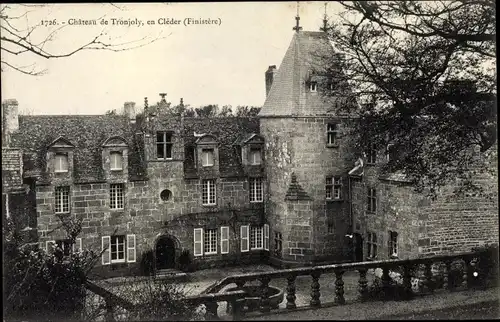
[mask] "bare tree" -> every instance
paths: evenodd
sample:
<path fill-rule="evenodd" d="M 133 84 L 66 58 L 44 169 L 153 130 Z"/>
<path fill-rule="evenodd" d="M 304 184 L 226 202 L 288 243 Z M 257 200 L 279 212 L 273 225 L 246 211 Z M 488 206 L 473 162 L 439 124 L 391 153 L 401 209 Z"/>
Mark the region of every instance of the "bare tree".
<path fill-rule="evenodd" d="M 358 149 L 363 150 L 374 145 L 384 154 L 388 145 L 398 158 L 391 158 L 386 169 L 390 171 L 403 171 L 420 189 L 437 187 L 453 178 L 467 179 L 472 163 L 485 171 L 485 166 L 478 166 L 476 149 L 485 154 L 489 153 L 496 140 L 496 73 L 494 69 L 496 28 L 495 2 L 490 0 L 450 1 L 361 1 L 341 2 L 345 11 L 340 15 L 341 19 L 328 26 L 328 33 L 339 55 L 321 55 L 327 60 L 329 68 L 324 73 L 330 89 L 327 93 L 332 96 L 342 95 L 361 104 L 362 108 L 358 109 L 355 104 L 339 104 L 337 109 L 357 114 L 359 120 L 355 133 Z M 339 68 L 343 70 L 343 74 L 338 73 Z"/>
<path fill-rule="evenodd" d="M 122 42 L 118 42 L 117 39 L 112 39 L 104 29 L 96 35 L 81 41 L 81 44 L 60 52 L 52 51 L 48 49 L 50 43 L 54 41 L 61 32 L 61 31 L 70 26 L 66 23 L 58 24 L 54 19 L 50 19 L 34 23 L 29 16 L 52 5 L 38 4 L 2 4 L 0 7 L 0 47 L 2 55 L 1 62 L 1 72 L 5 68 L 9 68 L 15 70 L 24 74 L 36 76 L 44 74 L 47 70 L 41 70 L 37 68 L 35 63 L 29 65 L 21 66 L 12 63 L 9 58 L 24 56 L 31 56 L 31 59 L 41 58 L 46 59 L 56 59 L 69 57 L 74 55 L 79 52 L 89 50 L 101 50 L 117 52 L 129 50 L 145 46 L 163 38 L 160 34 L 156 36 L 145 36 L 139 39 Z M 54 29 L 47 33 L 42 32 L 44 23 L 53 24 Z M 43 34 L 40 40 L 35 40 L 35 34 L 39 34 Z M 108 4 L 119 10 L 124 10 L 120 7 L 113 4 Z M 104 19 L 104 15 L 96 20 Z"/>

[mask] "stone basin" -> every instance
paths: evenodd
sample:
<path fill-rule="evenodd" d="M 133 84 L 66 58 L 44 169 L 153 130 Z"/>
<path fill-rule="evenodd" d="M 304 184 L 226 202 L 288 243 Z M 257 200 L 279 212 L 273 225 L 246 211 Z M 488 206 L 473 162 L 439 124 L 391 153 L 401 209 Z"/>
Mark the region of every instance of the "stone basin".
<path fill-rule="evenodd" d="M 260 286 L 254 285 L 250 285 L 239 288 L 235 286 L 224 291 L 229 292 L 240 290 L 247 292 L 247 296 L 245 298 L 245 303 L 243 307 L 243 311 L 248 312 L 259 310 L 260 302 L 261 290 Z M 268 286 L 269 298 L 269 304 L 271 309 L 278 309 L 279 305 L 284 299 L 284 291 L 276 287 Z M 232 312 L 232 307 L 230 302 L 228 302 L 227 307 L 227 312 L 230 313 Z"/>

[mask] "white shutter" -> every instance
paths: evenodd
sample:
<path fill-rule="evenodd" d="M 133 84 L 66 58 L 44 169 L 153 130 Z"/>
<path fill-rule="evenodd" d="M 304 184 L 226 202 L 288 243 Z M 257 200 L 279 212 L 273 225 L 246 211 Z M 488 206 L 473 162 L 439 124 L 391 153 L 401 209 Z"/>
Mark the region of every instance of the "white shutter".
<path fill-rule="evenodd" d="M 52 254 L 54 251 L 56 246 L 56 242 L 53 240 L 48 240 L 50 241 L 46 241 L 46 247 L 45 249 L 48 254 Z"/>
<path fill-rule="evenodd" d="M 73 253 L 77 252 L 81 252 L 82 250 L 82 239 L 80 238 L 76 238 L 75 242 L 72 246 L 72 249 Z"/>
<path fill-rule="evenodd" d="M 127 262 L 136 262 L 136 236 L 133 234 L 129 235 L 127 235 L 127 241 L 126 239 L 127 245 L 126 244 L 127 249 Z"/>
<path fill-rule="evenodd" d="M 269 226 L 268 224 L 264 224 L 264 249 L 268 251 L 269 251 Z"/>
<path fill-rule="evenodd" d="M 102 256 L 102 265 L 109 265 L 111 262 L 111 251 L 110 247 L 111 241 L 110 236 L 102 236 L 102 250 L 101 248 Z"/>
<path fill-rule="evenodd" d="M 248 252 L 249 250 L 249 226 L 247 225 L 242 225 L 240 228 L 241 247 L 240 248 L 241 252 Z"/>
<path fill-rule="evenodd" d="M 221 227 L 221 254 L 225 254 L 229 253 L 229 227 L 225 226 L 226 227 Z"/>
<path fill-rule="evenodd" d="M 194 256 L 202 256 L 203 254 L 203 228 L 195 228 L 194 231 Z"/>

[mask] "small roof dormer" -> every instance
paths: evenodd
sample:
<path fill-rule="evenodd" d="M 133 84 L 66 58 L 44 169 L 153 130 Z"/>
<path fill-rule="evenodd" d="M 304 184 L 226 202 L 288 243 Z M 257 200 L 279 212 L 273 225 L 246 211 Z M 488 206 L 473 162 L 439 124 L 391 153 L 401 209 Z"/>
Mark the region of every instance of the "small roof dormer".
<path fill-rule="evenodd" d="M 64 148 L 65 149 L 72 149 L 76 147 L 67 139 L 66 139 L 62 136 L 60 136 L 49 144 L 48 147 L 50 149 Z"/>
<path fill-rule="evenodd" d="M 102 145 L 103 148 L 118 147 L 127 148 L 128 146 L 127 142 L 123 137 L 119 136 L 113 136 L 107 139 L 106 139 Z"/>

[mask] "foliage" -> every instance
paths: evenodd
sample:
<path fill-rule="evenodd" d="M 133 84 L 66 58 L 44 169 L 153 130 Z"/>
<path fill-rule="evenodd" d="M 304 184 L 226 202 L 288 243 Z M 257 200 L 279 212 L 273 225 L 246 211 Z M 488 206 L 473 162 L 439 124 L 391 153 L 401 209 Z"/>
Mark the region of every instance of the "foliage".
<path fill-rule="evenodd" d="M 248 106 L 237 106 L 236 111 L 236 116 L 239 117 L 256 117 L 260 111 L 261 109 L 260 107 Z"/>
<path fill-rule="evenodd" d="M 196 270 L 196 266 L 192 256 L 189 250 L 188 249 L 184 249 L 181 253 L 179 257 L 179 267 L 181 271 L 186 272 L 191 272 L 195 270 Z"/>
<path fill-rule="evenodd" d="M 105 113 L 105 115 L 117 115 L 117 113 L 116 109 L 111 109 L 113 110 L 107 110 Z"/>
<path fill-rule="evenodd" d="M 342 2 L 344 10 L 340 19 L 329 26 L 329 35 L 340 55 L 321 57 L 327 61 L 326 79 L 334 85 L 327 95 L 337 96 L 342 95 L 351 101 L 356 100 L 362 108 L 350 104 L 338 106 L 339 111 L 351 113 L 360 120 L 352 134 L 356 139 L 357 147 L 360 152 L 373 145 L 381 154 L 385 154 L 388 145 L 392 144 L 391 150 L 396 151 L 397 158 L 391 158 L 385 170 L 404 172 L 420 191 L 428 188 L 431 193 L 454 177 L 462 180 L 468 189 L 478 188 L 472 182 L 470 171 L 473 166 L 479 173 L 486 170 L 488 165 L 483 159 L 476 159 L 477 152 L 487 154 L 496 141 L 496 72 L 493 64 L 495 55 L 495 1 L 454 1 L 434 2 L 410 1 L 362 1 Z"/>
<path fill-rule="evenodd" d="M 381 278 L 375 277 L 371 285 L 368 286 L 368 290 L 366 298 L 368 300 L 403 300 L 407 299 L 407 295 L 403 285 L 396 283 L 392 278 L 389 282 L 388 287 L 384 290 Z"/>
<path fill-rule="evenodd" d="M 218 105 L 209 104 L 195 109 L 195 111 L 198 117 L 212 117 L 217 115 L 218 109 Z"/>

